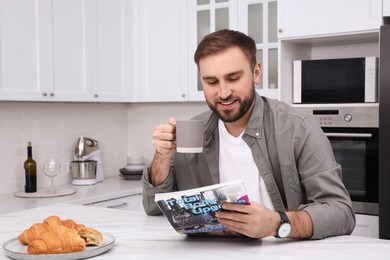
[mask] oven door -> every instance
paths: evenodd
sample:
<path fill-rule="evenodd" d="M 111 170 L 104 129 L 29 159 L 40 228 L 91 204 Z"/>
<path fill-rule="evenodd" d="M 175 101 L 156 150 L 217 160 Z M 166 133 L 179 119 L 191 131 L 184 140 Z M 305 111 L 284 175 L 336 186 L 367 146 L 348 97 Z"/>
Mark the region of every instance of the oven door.
<path fill-rule="evenodd" d="M 378 132 L 379 128 L 346 128 L 324 127 L 323 130 L 331 143 L 336 160 L 342 167 L 342 179 L 352 199 L 354 209 L 357 213 L 374 215 L 378 215 Z"/>

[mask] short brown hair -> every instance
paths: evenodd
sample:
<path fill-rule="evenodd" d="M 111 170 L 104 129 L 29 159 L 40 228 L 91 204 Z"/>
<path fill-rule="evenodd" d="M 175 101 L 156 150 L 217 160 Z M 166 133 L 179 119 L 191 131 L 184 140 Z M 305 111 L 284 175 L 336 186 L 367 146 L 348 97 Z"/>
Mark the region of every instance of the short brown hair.
<path fill-rule="evenodd" d="M 229 48 L 237 46 L 244 52 L 248 59 L 250 63 L 252 70 L 255 66 L 256 62 L 256 44 L 254 40 L 250 37 L 238 31 L 223 29 L 224 30 L 219 30 L 205 36 L 201 42 L 200 42 L 194 55 L 194 60 L 199 68 L 199 62 L 201 58 L 215 54 L 221 53 Z"/>

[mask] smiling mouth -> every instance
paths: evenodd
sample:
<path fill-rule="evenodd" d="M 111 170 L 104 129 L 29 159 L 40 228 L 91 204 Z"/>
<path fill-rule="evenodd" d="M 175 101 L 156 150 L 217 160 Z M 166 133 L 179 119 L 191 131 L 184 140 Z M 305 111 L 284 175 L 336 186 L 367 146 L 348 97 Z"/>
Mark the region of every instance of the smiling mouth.
<path fill-rule="evenodd" d="M 235 104 L 236 102 L 236 100 L 231 100 L 233 101 L 222 101 L 218 103 L 222 106 L 220 107 L 222 107 L 226 109 L 232 108 Z"/>

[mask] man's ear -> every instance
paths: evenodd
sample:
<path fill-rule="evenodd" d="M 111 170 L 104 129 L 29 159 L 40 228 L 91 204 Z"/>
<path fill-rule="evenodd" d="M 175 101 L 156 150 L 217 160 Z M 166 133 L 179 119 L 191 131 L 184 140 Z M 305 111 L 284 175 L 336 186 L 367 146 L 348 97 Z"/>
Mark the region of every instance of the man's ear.
<path fill-rule="evenodd" d="M 262 70 L 260 62 L 257 62 L 254 68 L 253 75 L 254 78 L 254 82 L 257 86 L 259 84 L 262 76 Z"/>

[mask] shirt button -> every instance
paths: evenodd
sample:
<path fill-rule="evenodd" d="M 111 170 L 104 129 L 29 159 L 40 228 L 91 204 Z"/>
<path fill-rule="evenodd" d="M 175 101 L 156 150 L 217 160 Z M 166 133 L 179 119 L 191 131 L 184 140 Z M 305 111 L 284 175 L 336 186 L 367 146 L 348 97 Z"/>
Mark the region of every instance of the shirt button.
<path fill-rule="evenodd" d="M 258 132 L 254 135 L 259 136 L 260 134 Z"/>

